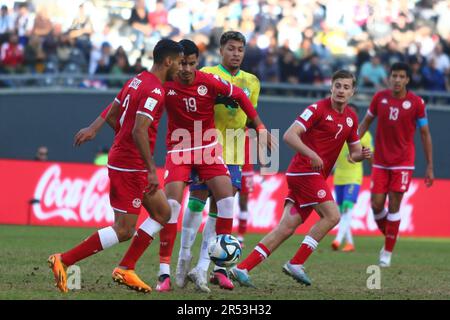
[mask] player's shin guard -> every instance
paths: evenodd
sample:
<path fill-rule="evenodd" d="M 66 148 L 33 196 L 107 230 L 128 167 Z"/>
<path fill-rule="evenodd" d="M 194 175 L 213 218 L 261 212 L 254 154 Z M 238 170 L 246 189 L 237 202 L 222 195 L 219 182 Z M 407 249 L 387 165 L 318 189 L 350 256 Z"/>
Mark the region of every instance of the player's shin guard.
<path fill-rule="evenodd" d="M 181 245 L 179 255 L 181 259 L 187 260 L 191 255 L 191 248 L 195 240 L 197 233 L 202 221 L 202 213 L 205 206 L 205 202 L 195 198 L 189 198 L 188 206 L 183 216 L 182 228 L 181 239 Z"/>
<path fill-rule="evenodd" d="M 318 242 L 310 236 L 306 236 L 301 245 L 299 249 L 295 255 L 290 261 L 291 264 L 298 264 L 303 265 L 309 257 L 316 249 L 318 245 Z"/>
<path fill-rule="evenodd" d="M 208 270 L 210 260 L 208 252 L 208 246 L 211 241 L 216 235 L 215 228 L 216 230 L 216 221 L 217 213 L 209 213 L 207 220 L 203 229 L 202 237 L 202 241 L 200 255 L 198 264 L 198 268 L 204 271 Z"/>
<path fill-rule="evenodd" d="M 386 209 L 383 209 L 381 212 L 377 213 L 376 214 L 373 210 L 374 218 L 375 222 L 376 222 L 379 229 L 384 235 L 385 233 L 386 221 L 387 217 L 387 213 Z"/>
<path fill-rule="evenodd" d="M 263 244 L 259 243 L 245 260 L 240 263 L 237 267 L 242 270 L 246 269 L 244 270 L 250 271 L 263 261 L 268 258 L 271 253 L 269 249 Z"/>
<path fill-rule="evenodd" d="M 163 226 L 156 221 L 148 217 L 142 224 L 138 230 L 133 238 L 132 242 L 130 246 L 119 265 L 123 269 L 134 270 L 137 262 L 153 240 L 156 234 L 161 230 L 162 227 Z"/>
<path fill-rule="evenodd" d="M 395 213 L 388 213 L 387 217 L 385 233 L 385 245 L 384 249 L 388 252 L 392 252 L 396 243 L 399 230 L 400 220 L 401 222 L 401 216 L 399 212 Z"/>
<path fill-rule="evenodd" d="M 177 223 L 180 210 L 181 206 L 176 200 L 170 199 L 169 198 L 168 202 L 171 208 L 171 217 L 169 221 L 160 232 L 160 264 L 170 264 L 171 258 L 176 237 L 177 233 Z"/>
<path fill-rule="evenodd" d="M 107 227 L 97 231 L 84 241 L 74 248 L 62 254 L 61 257 L 62 262 L 67 266 L 73 265 L 73 264 L 103 250 L 108 248 L 120 242 L 119 241 L 116 233 L 112 227 Z"/>
<path fill-rule="evenodd" d="M 224 234 L 231 234 L 232 232 L 233 219 L 234 197 L 228 197 L 217 201 L 218 215 L 216 225 L 216 231 L 217 235 Z"/>

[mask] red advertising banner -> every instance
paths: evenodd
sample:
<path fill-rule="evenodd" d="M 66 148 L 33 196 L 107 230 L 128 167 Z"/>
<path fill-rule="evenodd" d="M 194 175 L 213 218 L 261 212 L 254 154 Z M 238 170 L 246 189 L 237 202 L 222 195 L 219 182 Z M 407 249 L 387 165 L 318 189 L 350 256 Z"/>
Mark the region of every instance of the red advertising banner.
<path fill-rule="evenodd" d="M 108 191 L 109 183 L 107 168 L 86 164 L 24 161 L 10 160 L 0 160 L 0 224 L 36 225 L 98 228 L 113 224 L 114 215 L 109 203 Z M 436 180 L 432 188 L 426 188 L 421 179 L 413 179 L 409 190 L 405 195 L 402 203 L 400 232 L 404 236 L 450 237 L 450 197 L 448 196 L 450 188 L 450 180 Z M 266 233 L 276 226 L 282 214 L 287 185 L 283 174 L 264 177 L 255 175 L 255 190 L 249 200 L 250 216 L 247 229 L 251 233 Z M 353 212 L 352 229 L 356 235 L 379 235 L 370 207 L 369 177 L 365 176 L 358 200 Z M 297 229 L 297 233 L 306 233 L 319 216 L 313 213 L 308 221 Z M 163 169 L 159 169 L 158 174 L 162 182 Z M 183 208 L 189 195 L 186 190 Z M 144 220 L 146 213 L 142 212 L 140 221 Z M 238 207 L 236 200 L 235 207 L 237 217 Z M 330 177 L 329 184 L 333 183 Z"/>

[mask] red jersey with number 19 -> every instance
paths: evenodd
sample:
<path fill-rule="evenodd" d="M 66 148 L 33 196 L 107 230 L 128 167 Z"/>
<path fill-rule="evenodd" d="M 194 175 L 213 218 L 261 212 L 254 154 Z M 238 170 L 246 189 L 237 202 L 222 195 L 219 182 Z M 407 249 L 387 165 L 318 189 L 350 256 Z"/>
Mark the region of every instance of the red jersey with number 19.
<path fill-rule="evenodd" d="M 399 99 L 392 96 L 391 90 L 384 90 L 376 93 L 372 100 L 367 115 L 378 118 L 375 142 L 374 166 L 385 169 L 414 169 L 415 148 L 414 145 L 414 136 L 417 120 L 421 119 L 426 117 L 425 106 L 423 99 L 409 91 L 404 98 Z"/>
<path fill-rule="evenodd" d="M 307 107 L 299 117 L 295 121 L 307 131 L 303 133 L 301 138 L 304 144 L 317 153 L 323 162 L 323 168 L 320 174 L 325 178 L 327 178 L 333 167 L 345 142 L 352 144 L 359 143 L 359 138 L 357 133 L 358 123 L 357 115 L 346 106 L 341 114 L 331 107 L 331 99 L 327 98 L 319 101 Z M 289 166 L 286 175 L 289 176 L 315 174 L 319 174 L 312 171 L 310 158 L 297 153 L 294 157 Z"/>
<path fill-rule="evenodd" d="M 157 126 L 163 110 L 165 93 L 164 89 L 159 79 L 150 72 L 144 71 L 126 83 L 116 98 L 116 102 L 120 103 L 122 108 L 119 121 L 120 127 L 115 136 L 113 144 L 108 157 L 108 168 L 124 171 L 146 171 L 146 167 L 141 155 L 135 144 L 132 136 L 132 132 L 137 114 L 145 116 L 149 118 L 153 121 L 148 131 L 150 143 L 150 147 L 153 153 L 157 131 Z"/>

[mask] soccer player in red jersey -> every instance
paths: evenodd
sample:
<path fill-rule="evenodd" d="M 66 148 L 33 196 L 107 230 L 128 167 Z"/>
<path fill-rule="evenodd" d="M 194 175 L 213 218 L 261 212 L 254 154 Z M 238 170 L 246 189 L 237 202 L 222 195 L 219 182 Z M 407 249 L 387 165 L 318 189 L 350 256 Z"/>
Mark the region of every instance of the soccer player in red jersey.
<path fill-rule="evenodd" d="M 170 280 L 170 262 L 177 231 L 177 223 L 185 187 L 190 181 L 191 171 L 195 170 L 208 187 L 217 203 L 218 213 L 216 228 L 216 234 L 231 234 L 233 218 L 233 210 L 234 200 L 230 174 L 222 158 L 222 149 L 215 126 L 214 117 L 214 107 L 217 96 L 229 97 L 238 103 L 256 128 L 265 128 L 252 104 L 242 89 L 233 85 L 217 76 L 197 70 L 199 51 L 195 43 L 189 40 L 183 40 L 179 42 L 184 47 L 184 57 L 182 61 L 182 68 L 175 81 L 165 82 L 166 100 L 165 108 L 168 116 L 168 130 L 166 143 L 168 151 L 165 166 L 165 190 L 171 210 L 171 218 L 161 231 L 160 268 L 157 291 L 169 291 L 171 287 Z M 206 285 L 206 274 L 204 279 L 193 279 L 196 285 Z"/>
<path fill-rule="evenodd" d="M 357 132 L 358 122 L 357 115 L 346 106 L 354 92 L 356 79 L 353 74 L 344 70 L 339 70 L 332 76 L 331 97 L 308 106 L 284 134 L 284 141 L 297 152 L 289 165 L 286 175 L 289 191 L 285 203 L 283 215 L 278 226 L 262 239 L 248 257 L 230 271 L 232 277 L 244 286 L 252 286 L 248 273 L 266 258 L 288 238 L 292 235 L 298 226 L 308 218 L 313 209 L 318 213 L 321 219 L 311 228 L 294 257 L 283 266 L 283 271 L 302 284 L 310 285 L 311 281 L 305 272 L 304 264 L 326 234 L 339 222 L 340 216 L 338 207 L 327 184 L 326 180 L 334 165 L 344 143 L 347 142 L 353 161 L 360 161 L 371 158 L 371 150 L 361 146 Z"/>
<path fill-rule="evenodd" d="M 120 128 L 116 128 L 116 133 L 108 161 L 108 169 L 110 181 L 110 202 L 115 214 L 115 225 L 101 229 L 72 249 L 61 254 L 53 254 L 48 258 L 49 265 L 54 274 L 57 286 L 62 292 L 68 292 L 66 268 L 75 263 L 116 244 L 130 239 L 135 232 L 135 227 L 145 192 L 149 196 L 154 204 L 154 208 L 159 212 L 161 221 L 157 221 L 149 217 L 141 226 L 133 240 L 134 251 L 129 250 L 120 264 L 121 268 L 116 268 L 113 273 L 113 279 L 139 291 L 150 292 L 151 288 L 141 281 L 133 271 L 134 267 L 133 262 L 143 253 L 162 226 L 170 217 L 170 211 L 164 193 L 158 189 L 159 185 L 152 154 L 156 132 L 156 127 L 152 127 L 152 121 L 160 117 L 164 103 L 165 93 L 162 85 L 166 80 L 170 80 L 180 69 L 183 50 L 179 44 L 171 40 L 164 39 L 158 42 L 154 50 L 154 64 L 150 72 L 143 72 L 128 81 L 116 97 L 106 117 L 106 121 L 113 125 L 120 124 Z M 75 145 L 83 140 L 75 138 Z"/>
<path fill-rule="evenodd" d="M 407 89 L 407 85 L 410 79 L 410 68 L 406 63 L 398 62 L 391 65 L 389 80 L 391 88 L 376 93 L 372 100 L 368 111 L 359 128 L 359 132 L 362 137 L 368 129 L 375 118 L 378 117 L 378 121 L 375 140 L 374 161 L 372 171 L 371 203 L 374 217 L 379 229 L 385 236 L 385 243 L 380 253 L 379 266 L 390 267 L 392 254 L 397 238 L 401 219 L 400 212 L 401 203 L 404 193 L 408 190 L 414 168 L 415 151 L 414 140 L 414 134 L 417 126 L 419 127 L 427 165 L 425 176 L 425 183 L 427 187 L 431 186 L 434 178 L 432 154 L 432 141 L 428 124 L 424 100 Z M 386 198 L 388 198 L 388 210 L 385 209 Z"/>

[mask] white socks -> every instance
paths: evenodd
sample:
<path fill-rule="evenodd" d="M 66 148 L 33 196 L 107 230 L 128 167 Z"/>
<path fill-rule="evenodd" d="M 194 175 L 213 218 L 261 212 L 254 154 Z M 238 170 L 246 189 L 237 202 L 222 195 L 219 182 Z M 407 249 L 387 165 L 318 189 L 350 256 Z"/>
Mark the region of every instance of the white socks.
<path fill-rule="evenodd" d="M 181 243 L 179 255 L 180 259 L 187 260 L 191 255 L 191 250 L 192 246 L 195 241 L 198 230 L 202 222 L 202 212 L 193 212 L 187 207 L 183 217 L 181 239 Z"/>
<path fill-rule="evenodd" d="M 210 261 L 210 259 L 208 253 L 208 246 L 210 242 L 216 235 L 215 229 L 216 225 L 216 218 L 214 218 L 209 215 L 208 216 L 203 230 L 202 239 L 201 250 L 199 260 L 197 266 L 200 270 L 207 271 L 209 267 Z"/>
<path fill-rule="evenodd" d="M 98 230 L 98 233 L 103 250 L 104 250 L 113 246 L 118 243 L 119 243 L 119 240 L 116 233 L 112 226 Z"/>

